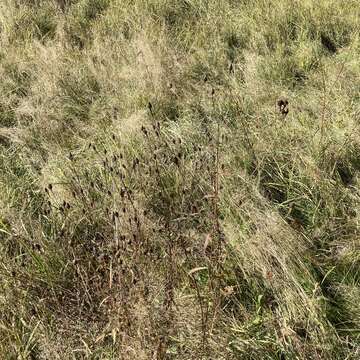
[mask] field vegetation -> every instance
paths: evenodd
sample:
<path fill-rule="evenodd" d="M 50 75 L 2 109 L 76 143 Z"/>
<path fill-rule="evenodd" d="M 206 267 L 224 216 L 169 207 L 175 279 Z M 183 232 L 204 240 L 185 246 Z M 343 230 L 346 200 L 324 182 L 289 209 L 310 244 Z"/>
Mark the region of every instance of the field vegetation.
<path fill-rule="evenodd" d="M 354 0 L 0 0 L 0 359 L 197 359 L 339 360 L 360 358 L 360 2 Z"/>

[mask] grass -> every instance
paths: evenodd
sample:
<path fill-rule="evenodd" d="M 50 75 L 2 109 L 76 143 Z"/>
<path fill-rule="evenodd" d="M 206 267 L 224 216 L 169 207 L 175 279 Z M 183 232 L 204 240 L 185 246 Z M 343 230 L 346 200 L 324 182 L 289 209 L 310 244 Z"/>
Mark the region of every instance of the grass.
<path fill-rule="evenodd" d="M 0 298 L 0 354 L 3 359 L 340 359 L 358 359 L 360 350 L 359 263 L 359 111 L 360 8 L 357 1 L 309 0 L 198 1 L 56 0 L 44 1 L 6 0 L 0 3 Z"/>

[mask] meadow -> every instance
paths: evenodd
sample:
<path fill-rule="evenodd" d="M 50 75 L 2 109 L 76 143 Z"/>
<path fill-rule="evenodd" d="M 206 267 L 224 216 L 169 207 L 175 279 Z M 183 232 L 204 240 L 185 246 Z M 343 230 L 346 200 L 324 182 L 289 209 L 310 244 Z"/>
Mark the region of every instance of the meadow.
<path fill-rule="evenodd" d="M 59 359 L 290 360 L 341 360 L 360 359 L 360 2 L 356 0 L 1 0 L 0 5 L 0 359 Z"/>

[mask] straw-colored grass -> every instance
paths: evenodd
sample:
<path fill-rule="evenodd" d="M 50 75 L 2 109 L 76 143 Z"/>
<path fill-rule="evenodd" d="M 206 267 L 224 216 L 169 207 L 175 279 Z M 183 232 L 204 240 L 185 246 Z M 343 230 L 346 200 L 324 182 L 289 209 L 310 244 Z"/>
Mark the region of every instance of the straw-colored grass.
<path fill-rule="evenodd" d="M 0 4 L 0 359 L 325 359 L 358 359 L 360 355 L 360 254 L 360 193 L 359 188 L 360 136 L 360 6 L 358 1 L 312 0 L 197 0 L 3 0 Z"/>

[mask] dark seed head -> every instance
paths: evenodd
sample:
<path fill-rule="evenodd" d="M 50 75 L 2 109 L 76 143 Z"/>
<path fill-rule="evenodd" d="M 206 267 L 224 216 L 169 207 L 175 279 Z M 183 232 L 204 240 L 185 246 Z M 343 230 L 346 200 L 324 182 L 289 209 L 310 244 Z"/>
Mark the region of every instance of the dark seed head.
<path fill-rule="evenodd" d="M 41 251 L 41 245 L 37 243 L 36 242 L 33 246 L 33 249 L 37 251 Z"/>

